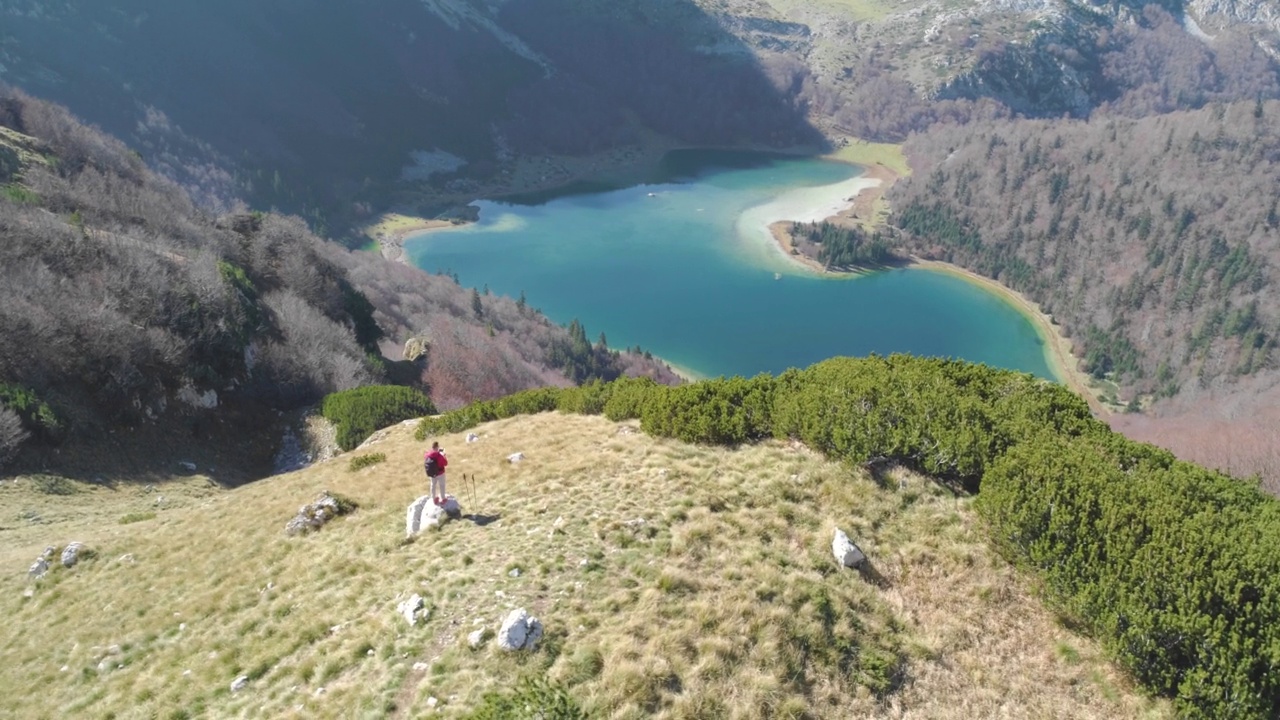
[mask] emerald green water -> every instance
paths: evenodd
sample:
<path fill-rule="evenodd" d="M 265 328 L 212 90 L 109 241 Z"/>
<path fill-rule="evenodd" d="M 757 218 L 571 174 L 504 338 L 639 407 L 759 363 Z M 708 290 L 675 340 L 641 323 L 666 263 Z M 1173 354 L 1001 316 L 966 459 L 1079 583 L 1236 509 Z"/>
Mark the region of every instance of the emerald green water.
<path fill-rule="evenodd" d="M 708 152 L 684 152 L 669 156 L 662 176 L 651 184 L 510 202 L 479 201 L 480 222 L 459 229 L 416 236 L 405 243 L 409 258 L 425 271 L 454 271 L 463 284 L 517 297 L 523 290 L 529 303 L 560 324 L 578 317 L 592 335 L 606 331 L 611 348 L 639 345 L 670 362 L 704 376 L 779 372 L 834 356 L 903 353 L 961 358 L 1053 378 L 1045 357 L 1044 342 L 1030 322 L 1003 300 L 960 278 L 922 269 L 895 269 L 854 277 L 818 277 L 795 265 L 779 251 L 766 230 L 769 219 L 825 217 L 856 189 L 858 167 L 820 160 Z"/>

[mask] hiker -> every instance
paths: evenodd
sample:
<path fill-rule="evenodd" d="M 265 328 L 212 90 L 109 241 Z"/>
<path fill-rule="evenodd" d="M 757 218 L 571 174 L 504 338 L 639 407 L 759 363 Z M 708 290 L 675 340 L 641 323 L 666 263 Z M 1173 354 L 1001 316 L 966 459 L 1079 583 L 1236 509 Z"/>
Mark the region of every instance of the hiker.
<path fill-rule="evenodd" d="M 444 453 L 440 448 L 438 442 L 433 441 L 431 450 L 426 453 L 424 459 L 425 472 L 431 481 L 431 490 L 433 501 L 436 505 L 443 505 L 446 499 L 445 470 L 448 464 Z M 437 495 L 437 484 L 440 492 Z"/>

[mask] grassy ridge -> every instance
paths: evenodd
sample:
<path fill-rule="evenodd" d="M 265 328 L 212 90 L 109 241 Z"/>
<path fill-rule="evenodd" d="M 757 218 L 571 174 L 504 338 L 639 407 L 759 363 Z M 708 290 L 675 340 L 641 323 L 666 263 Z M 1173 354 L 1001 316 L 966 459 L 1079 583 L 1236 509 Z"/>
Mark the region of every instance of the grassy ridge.
<path fill-rule="evenodd" d="M 1273 718 L 1280 712 L 1280 677 L 1271 671 L 1280 661 L 1280 502 L 1233 478 L 1173 459 L 1169 453 L 1127 440 L 1092 418 L 1085 402 L 1065 389 L 1025 375 L 957 362 L 894 357 L 831 360 L 777 377 L 735 378 L 673 388 L 637 383 L 524 394 L 421 422 L 420 438 L 444 428 L 461 430 L 469 420 L 553 409 L 606 413 L 611 419 L 638 417 L 645 432 L 694 442 L 732 445 L 772 436 L 797 439 L 833 458 L 859 463 L 891 460 L 983 492 L 979 505 L 999 550 L 1042 573 L 1056 608 L 1098 635 L 1119 663 L 1155 692 L 1173 698 L 1186 718 Z"/>
<path fill-rule="evenodd" d="M 465 519 L 403 543 L 404 507 L 427 490 L 421 471 L 421 445 L 406 426 L 393 427 L 372 448 L 387 461 L 352 473 L 344 456 L 305 470 L 227 491 L 195 476 L 145 488 L 83 486 L 52 500 L 28 479 L 0 484 L 1 626 L 0 717 L 207 717 L 362 718 L 467 717 L 492 690 L 505 696 L 524 677 L 547 677 L 593 717 L 638 718 L 923 717 L 940 720 L 1004 717 L 1067 719 L 1170 718 L 1169 704 L 1145 698 L 1105 661 L 1096 644 L 1053 622 L 1019 573 L 990 549 L 969 499 L 907 471 L 891 470 L 875 479 L 793 443 L 768 440 L 734 449 L 645 436 L 634 421 L 615 423 L 598 416 L 543 414 L 483 424 L 473 444 L 457 433 L 439 437 L 451 460 L 450 490 L 462 496 L 460 473 L 478 477 L 463 506 L 486 524 Z M 513 607 L 525 607 L 548 628 L 543 648 L 528 656 L 467 648 L 467 634 L 496 626 Z M 306 537 L 287 537 L 282 528 L 299 507 L 325 489 L 352 498 L 361 508 Z M 24 571 L 45 544 L 81 540 L 100 553 L 96 559 L 28 583 Z M 864 576 L 836 567 L 828 548 L 835 525 L 850 533 L 871 558 L 875 572 Z M 426 599 L 431 618 L 410 629 L 394 608 L 415 591 Z M 45 508 L 41 522 L 11 523 L 26 508 Z M 228 688 L 242 674 L 252 678 L 240 693 Z M 120 525 L 129 512 L 155 516 Z M 523 463 L 505 462 L 514 450 L 526 453 Z"/>

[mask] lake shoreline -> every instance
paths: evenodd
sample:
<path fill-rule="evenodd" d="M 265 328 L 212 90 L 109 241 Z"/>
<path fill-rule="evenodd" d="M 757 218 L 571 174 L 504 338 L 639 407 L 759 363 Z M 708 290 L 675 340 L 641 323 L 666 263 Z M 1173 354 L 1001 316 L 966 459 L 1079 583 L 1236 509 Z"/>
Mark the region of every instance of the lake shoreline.
<path fill-rule="evenodd" d="M 1080 359 L 1074 355 L 1072 341 L 1063 335 L 1051 317 L 1027 297 L 995 280 L 950 263 L 909 256 L 884 268 L 906 268 L 938 272 L 956 277 L 995 295 L 1018 312 L 1032 324 L 1045 346 L 1045 360 L 1057 380 L 1085 399 L 1096 413 L 1105 417 L 1111 412 L 1100 400 L 1084 372 L 1080 370 Z M 847 208 L 827 218 L 826 222 L 846 226 L 856 226 L 866 229 L 875 224 L 875 210 L 887 191 L 900 177 L 896 171 L 878 163 L 867 168 L 863 176 L 880 182 L 862 189 L 851 199 Z M 841 276 L 862 274 L 883 268 L 871 267 L 830 268 L 797 247 L 793 234 L 796 221 L 776 221 L 767 226 L 781 253 L 797 268 L 822 275 Z"/>
<path fill-rule="evenodd" d="M 1044 312 L 1039 305 L 1019 292 L 1007 287 L 995 280 L 950 263 L 911 256 L 900 266 L 946 274 L 963 280 L 981 288 L 999 297 L 1025 317 L 1035 327 L 1045 344 L 1045 358 L 1054 374 L 1058 376 L 1060 382 L 1085 399 L 1093 410 L 1104 417 L 1111 412 L 1097 397 L 1088 380 L 1087 374 L 1080 370 L 1080 362 L 1073 352 L 1072 341 L 1061 333 L 1051 316 Z"/>

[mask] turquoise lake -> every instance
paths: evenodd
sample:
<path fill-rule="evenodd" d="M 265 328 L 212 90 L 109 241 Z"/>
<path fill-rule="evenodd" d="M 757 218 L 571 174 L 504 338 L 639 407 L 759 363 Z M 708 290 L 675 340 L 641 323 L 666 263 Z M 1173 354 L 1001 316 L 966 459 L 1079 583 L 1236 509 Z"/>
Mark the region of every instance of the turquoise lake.
<path fill-rule="evenodd" d="M 560 324 L 579 318 L 593 340 L 604 330 L 612 348 L 640 346 L 680 367 L 702 376 L 771 374 L 834 356 L 900 353 L 961 358 L 1053 378 L 1040 334 L 1022 314 L 993 294 L 954 276 L 920 269 L 895 269 L 858 276 L 818 276 L 787 259 L 768 234 L 767 222 L 783 218 L 799 220 L 828 216 L 860 183 L 858 167 L 822 160 L 737 153 L 688 151 L 671 154 L 653 183 L 612 190 L 598 189 L 506 202 L 479 200 L 480 222 L 457 229 L 420 235 L 406 241 L 408 257 L 422 270 L 455 272 L 462 284 L 516 297 L 523 291 L 529 303 Z"/>

